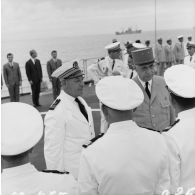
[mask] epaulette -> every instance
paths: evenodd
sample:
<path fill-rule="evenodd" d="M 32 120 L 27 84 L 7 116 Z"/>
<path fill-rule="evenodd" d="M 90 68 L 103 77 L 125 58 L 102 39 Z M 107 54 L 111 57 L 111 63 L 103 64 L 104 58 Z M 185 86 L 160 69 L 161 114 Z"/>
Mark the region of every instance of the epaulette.
<path fill-rule="evenodd" d="M 49 107 L 49 110 L 54 110 L 58 104 L 59 104 L 61 100 L 60 99 L 56 99 L 53 104 Z"/>
<path fill-rule="evenodd" d="M 86 148 L 90 145 L 96 141 L 104 135 L 104 133 L 100 133 L 99 135 L 90 140 L 88 144 L 84 144 L 83 147 L 84 148 Z"/>
<path fill-rule="evenodd" d="M 42 170 L 42 172 L 49 173 L 62 174 L 69 174 L 69 172 L 65 171 L 62 172 L 57 170 Z"/>
<path fill-rule="evenodd" d="M 162 132 L 167 132 L 168 131 L 180 121 L 180 119 L 177 119 L 172 125 L 164 129 Z"/>

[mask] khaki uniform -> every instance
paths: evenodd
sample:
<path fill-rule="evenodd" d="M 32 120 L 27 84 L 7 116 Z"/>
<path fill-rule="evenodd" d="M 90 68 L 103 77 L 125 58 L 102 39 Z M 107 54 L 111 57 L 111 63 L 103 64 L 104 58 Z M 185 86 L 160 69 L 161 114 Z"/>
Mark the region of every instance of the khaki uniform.
<path fill-rule="evenodd" d="M 183 64 L 185 55 L 184 47 L 184 43 L 181 43 L 179 42 L 175 44 L 174 48 L 174 52 L 176 63 L 177 64 Z"/>
<path fill-rule="evenodd" d="M 144 101 L 135 111 L 133 115 L 133 119 L 139 126 L 151 129 L 158 131 L 161 131 L 172 124 L 175 120 L 175 114 L 170 102 L 170 96 L 165 86 L 166 86 L 163 78 L 158 76 L 153 76 L 152 83 L 151 93 L 151 97 L 150 100 L 148 96 L 145 91 L 137 76 L 133 80 L 139 85 L 142 90 L 144 94 Z"/>

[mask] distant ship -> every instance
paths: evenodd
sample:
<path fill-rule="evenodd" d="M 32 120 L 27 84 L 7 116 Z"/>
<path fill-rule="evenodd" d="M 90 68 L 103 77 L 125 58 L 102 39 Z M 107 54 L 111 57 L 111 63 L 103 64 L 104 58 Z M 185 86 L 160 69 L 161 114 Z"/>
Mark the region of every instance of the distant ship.
<path fill-rule="evenodd" d="M 116 35 L 131 34 L 137 34 L 142 32 L 143 31 L 139 29 L 133 30 L 131 30 L 133 29 L 129 27 L 127 30 L 123 30 L 120 32 L 115 32 Z"/>

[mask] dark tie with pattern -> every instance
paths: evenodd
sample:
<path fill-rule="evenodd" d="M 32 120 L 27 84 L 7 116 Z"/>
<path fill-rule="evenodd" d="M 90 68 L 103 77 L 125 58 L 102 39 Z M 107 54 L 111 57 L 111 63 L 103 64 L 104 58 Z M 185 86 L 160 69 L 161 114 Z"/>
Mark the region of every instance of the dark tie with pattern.
<path fill-rule="evenodd" d="M 77 97 L 76 99 L 75 97 L 75 101 L 78 103 L 79 107 L 80 110 L 82 114 L 83 114 L 87 121 L 88 121 L 88 115 L 84 106 Z"/>
<path fill-rule="evenodd" d="M 145 85 L 145 90 L 150 100 L 151 97 L 151 94 L 149 88 L 148 89 L 149 82 L 146 82 Z"/>

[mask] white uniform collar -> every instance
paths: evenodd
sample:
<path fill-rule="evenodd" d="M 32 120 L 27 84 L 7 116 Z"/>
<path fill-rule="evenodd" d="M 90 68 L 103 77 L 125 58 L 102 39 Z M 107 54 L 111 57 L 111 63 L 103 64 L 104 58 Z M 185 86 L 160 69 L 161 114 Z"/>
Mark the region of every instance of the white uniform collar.
<path fill-rule="evenodd" d="M 3 170 L 2 176 L 8 178 L 12 178 L 18 176 L 19 178 L 21 177 L 21 173 L 27 174 L 26 173 L 28 172 L 29 174 L 29 170 L 31 172 L 37 171 L 34 166 L 30 163 L 27 163 L 23 165 L 10 168 L 4 169 Z"/>
<path fill-rule="evenodd" d="M 72 102 L 75 102 L 75 97 L 72 96 L 68 94 L 63 90 L 61 90 L 61 92 L 62 96 L 68 99 Z"/>
<path fill-rule="evenodd" d="M 130 120 L 126 120 L 126 121 L 117 122 L 110 124 L 110 128 L 109 126 L 107 133 L 112 133 L 113 131 L 117 131 L 119 132 L 124 130 L 125 129 L 124 126 L 130 126 L 132 127 L 127 130 L 129 130 L 134 129 L 138 127 L 136 123 L 134 121 Z"/>

